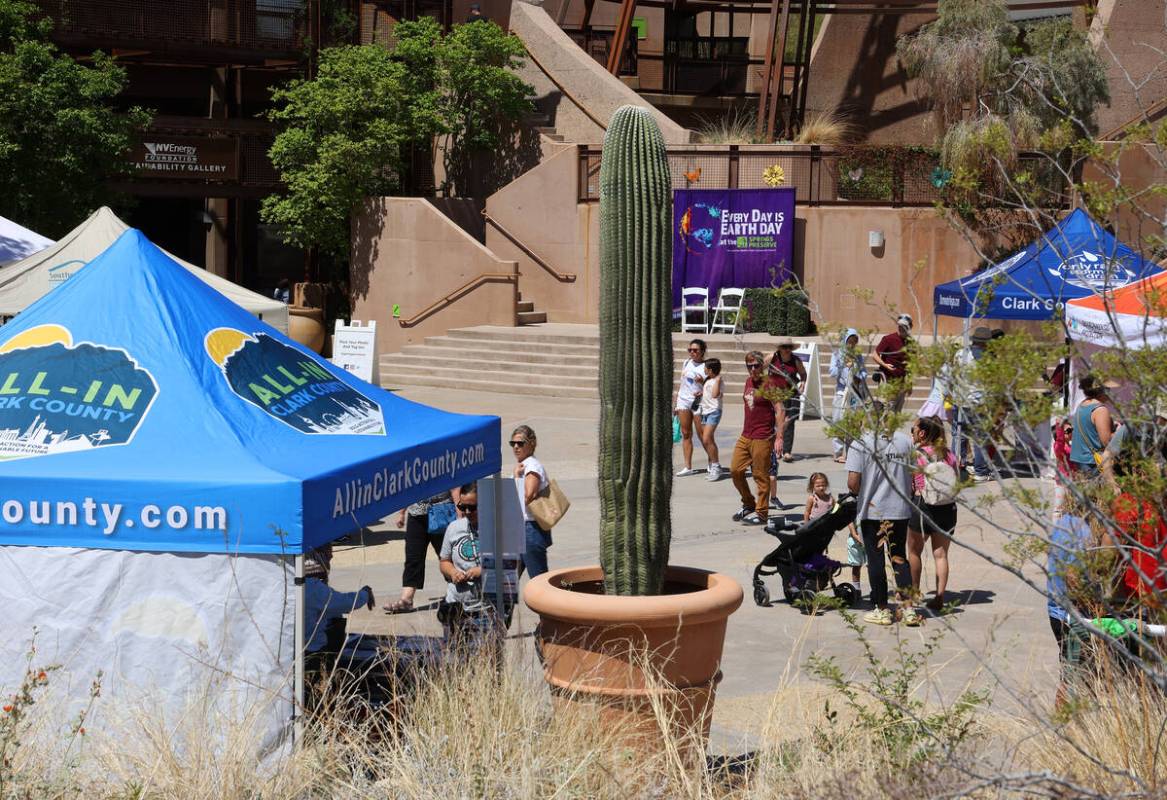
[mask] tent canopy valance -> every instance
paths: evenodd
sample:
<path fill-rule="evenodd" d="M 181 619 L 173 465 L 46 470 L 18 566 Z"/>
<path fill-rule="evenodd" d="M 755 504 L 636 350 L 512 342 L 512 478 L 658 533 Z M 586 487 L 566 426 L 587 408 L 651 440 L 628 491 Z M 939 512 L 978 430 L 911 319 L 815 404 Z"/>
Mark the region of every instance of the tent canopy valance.
<path fill-rule="evenodd" d="M 229 301 L 132 229 L 84 268 L 0 330 L 0 543 L 173 552 L 298 553 L 324 543 L 438 491 L 499 471 L 499 418 L 452 414 L 413 403 L 362 381 L 307 350 Z"/>
<path fill-rule="evenodd" d="M 1119 241 L 1081 209 L 1076 209 L 1048 232 L 1010 257 L 976 274 L 936 286 L 934 290 L 934 313 L 940 315 L 1005 320 L 1049 320 L 1070 300 L 1118 288 L 1159 271 L 1159 267 Z"/>
<path fill-rule="evenodd" d="M 112 245 L 130 228 L 107 207 L 101 207 L 82 223 L 59 240 L 20 260 L 0 268 L 0 316 L 14 317 L 49 292 L 63 284 Z M 288 330 L 288 310 L 284 303 L 249 290 L 197 266 L 190 264 L 167 253 L 170 258 L 217 291 L 282 332 Z"/>

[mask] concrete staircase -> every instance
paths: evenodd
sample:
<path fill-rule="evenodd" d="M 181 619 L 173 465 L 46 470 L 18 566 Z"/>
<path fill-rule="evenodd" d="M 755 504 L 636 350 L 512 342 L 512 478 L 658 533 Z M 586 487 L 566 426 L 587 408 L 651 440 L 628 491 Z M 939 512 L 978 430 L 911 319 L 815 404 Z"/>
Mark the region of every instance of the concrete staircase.
<path fill-rule="evenodd" d="M 380 361 L 382 387 L 393 389 L 408 386 L 429 386 L 456 389 L 553 397 L 596 398 L 599 360 L 599 334 L 597 326 L 533 322 L 519 328 L 483 326 L 450 330 L 445 336 L 427 337 L 423 344 L 406 346 L 403 352 L 383 355 Z M 707 356 L 721 359 L 728 402 L 736 402 L 746 379 L 744 355 L 757 348 L 768 356 L 773 350 L 773 337 L 753 333 L 738 338 L 725 334 L 700 336 L 708 342 Z M 824 404 L 829 410 L 834 391 L 834 380 L 827 375 L 830 359 L 830 344 L 821 344 L 821 374 Z M 686 347 L 693 334 L 673 334 L 674 375 L 687 356 Z M 917 381 L 905 407 L 917 409 L 928 394 L 929 382 Z M 521 314 L 546 315 L 532 310 Z"/>
<path fill-rule="evenodd" d="M 524 326 L 547 323 L 547 313 L 544 311 L 537 311 L 533 301 L 523 301 L 521 290 L 518 294 L 518 299 L 516 308 L 518 324 Z"/>

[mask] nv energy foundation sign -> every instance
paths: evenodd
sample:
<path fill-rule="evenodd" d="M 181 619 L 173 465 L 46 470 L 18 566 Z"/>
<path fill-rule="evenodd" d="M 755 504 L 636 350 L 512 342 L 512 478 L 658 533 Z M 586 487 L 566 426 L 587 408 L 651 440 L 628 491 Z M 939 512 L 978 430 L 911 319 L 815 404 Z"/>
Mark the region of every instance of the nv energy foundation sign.
<path fill-rule="evenodd" d="M 793 187 L 768 189 L 706 190 L 700 188 L 674 191 L 673 220 L 673 307 L 680 308 L 682 287 L 705 287 L 709 289 L 710 305 L 714 305 L 722 287 L 745 288 L 779 286 L 792 276 L 795 195 Z"/>
<path fill-rule="evenodd" d="M 238 162 L 236 140 L 228 138 L 208 138 L 155 135 L 147 133 L 142 140 L 135 145 L 131 153 L 132 166 L 138 176 L 168 179 L 198 179 L 220 181 L 232 181 L 238 178 Z"/>

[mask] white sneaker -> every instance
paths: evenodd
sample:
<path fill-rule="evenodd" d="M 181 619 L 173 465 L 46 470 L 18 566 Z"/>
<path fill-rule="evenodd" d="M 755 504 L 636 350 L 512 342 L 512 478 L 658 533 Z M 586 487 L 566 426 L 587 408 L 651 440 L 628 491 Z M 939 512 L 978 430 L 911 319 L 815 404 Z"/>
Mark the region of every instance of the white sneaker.
<path fill-rule="evenodd" d="M 706 480 L 710 482 L 714 482 L 720 479 L 721 475 L 721 469 L 719 465 L 714 464 L 709 466 Z"/>
<path fill-rule="evenodd" d="M 693 475 L 698 473 L 698 470 L 691 468 L 684 468 L 675 473 L 675 477 L 685 477 Z"/>

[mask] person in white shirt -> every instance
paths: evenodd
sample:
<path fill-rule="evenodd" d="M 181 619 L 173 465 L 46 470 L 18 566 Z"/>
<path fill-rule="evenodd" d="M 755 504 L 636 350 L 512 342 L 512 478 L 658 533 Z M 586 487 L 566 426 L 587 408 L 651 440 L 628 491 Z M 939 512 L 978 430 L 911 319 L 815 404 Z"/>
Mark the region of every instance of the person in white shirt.
<path fill-rule="evenodd" d="M 534 455 L 537 444 L 535 433 L 529 426 L 520 425 L 513 430 L 509 443 L 517 462 L 514 471 L 514 477 L 525 521 L 525 549 L 522 563 L 532 578 L 548 571 L 547 550 L 552 544 L 551 532 L 541 528 L 529 512 L 527 504 L 549 488 L 549 480 L 542 464 Z"/>
<path fill-rule="evenodd" d="M 716 358 L 710 358 L 703 363 L 706 375 L 700 402 L 700 437 L 709 461 L 707 480 L 712 482 L 720 479 L 723 471 L 719 462 L 719 451 L 715 438 L 716 430 L 721 420 L 723 411 L 723 401 L 721 371 L 721 361 Z"/>
<path fill-rule="evenodd" d="M 704 367 L 706 344 L 702 339 L 693 339 L 688 346 L 688 356 L 681 368 L 680 382 L 673 413 L 680 420 L 682 453 L 685 466 L 675 474 L 678 478 L 695 474 L 699 471 L 692 468 L 694 413 L 699 410 L 706 373 Z M 696 421 L 698 438 L 702 439 L 700 420 Z"/>

